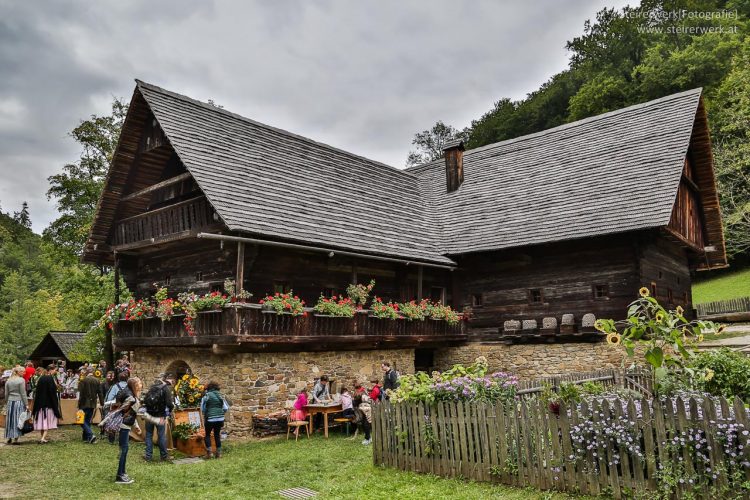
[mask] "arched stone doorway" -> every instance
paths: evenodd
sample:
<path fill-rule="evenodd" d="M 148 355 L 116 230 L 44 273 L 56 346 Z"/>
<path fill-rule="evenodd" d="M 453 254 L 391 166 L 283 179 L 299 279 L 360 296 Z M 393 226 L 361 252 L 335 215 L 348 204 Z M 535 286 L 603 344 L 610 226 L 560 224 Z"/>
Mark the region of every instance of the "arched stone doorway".
<path fill-rule="evenodd" d="M 179 379 L 186 374 L 191 375 L 193 373 L 189 365 L 185 361 L 181 360 L 175 360 L 169 364 L 165 370 L 165 373 L 174 375 L 176 379 Z"/>

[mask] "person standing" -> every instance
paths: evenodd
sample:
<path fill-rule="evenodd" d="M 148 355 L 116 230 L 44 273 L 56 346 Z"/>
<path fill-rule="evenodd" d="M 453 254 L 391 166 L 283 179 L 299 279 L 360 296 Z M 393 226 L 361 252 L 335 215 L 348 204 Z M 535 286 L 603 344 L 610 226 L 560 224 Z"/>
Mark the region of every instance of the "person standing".
<path fill-rule="evenodd" d="M 131 484 L 135 481 L 129 477 L 126 472 L 126 464 L 129 447 L 129 438 L 131 427 L 136 423 L 136 413 L 140 405 L 139 400 L 142 387 L 141 381 L 136 377 L 128 379 L 126 387 L 119 391 L 116 398 L 116 403 L 123 416 L 118 436 L 119 448 L 119 458 L 118 469 L 115 482 L 118 484 Z"/>
<path fill-rule="evenodd" d="M 86 370 L 86 375 L 84 379 L 79 385 L 79 392 L 78 409 L 82 410 L 84 414 L 84 421 L 82 427 L 82 435 L 83 441 L 91 444 L 95 443 L 97 439 L 94 435 L 91 428 L 91 422 L 96 409 L 100 393 L 100 382 L 94 375 L 94 368 L 90 366 Z"/>
<path fill-rule="evenodd" d="M 384 373 L 384 379 L 382 387 L 383 394 L 385 400 L 389 399 L 388 390 L 394 391 L 399 388 L 398 374 L 388 361 L 381 364 L 381 368 Z"/>
<path fill-rule="evenodd" d="M 106 416 L 109 410 L 105 406 L 106 397 L 108 393 L 110 388 L 114 385 L 115 381 L 114 371 L 109 370 L 106 374 L 105 380 L 100 384 L 98 397 L 101 410 L 101 417 L 102 421 Z M 100 432 L 100 437 L 103 437 L 105 433 L 103 427 Z"/>
<path fill-rule="evenodd" d="M 62 419 L 59 396 L 55 379 L 55 366 L 51 365 L 48 373 L 39 377 L 34 392 L 33 411 L 34 425 L 34 429 L 41 432 L 40 444 L 48 443 L 47 436 L 49 430 L 56 429 L 58 424 L 58 419 Z"/>
<path fill-rule="evenodd" d="M 216 381 L 210 381 L 206 388 L 206 392 L 201 401 L 201 411 L 204 417 L 206 455 L 206 459 L 211 459 L 211 433 L 213 432 L 216 445 L 216 450 L 214 456 L 217 459 L 221 458 L 221 438 L 220 434 L 225 420 L 225 414 L 228 409 L 228 404 L 223 396 L 220 392 L 220 386 Z"/>
<path fill-rule="evenodd" d="M 170 387 L 165 380 L 167 375 L 162 372 L 148 391 L 144 399 L 144 403 L 147 413 L 150 418 L 145 418 L 145 447 L 144 460 L 150 461 L 153 453 L 153 432 L 156 427 L 160 457 L 162 461 L 167 461 L 171 460 L 167 449 L 166 434 L 166 417 L 175 409 Z"/>
<path fill-rule="evenodd" d="M 32 391 L 31 382 L 32 377 L 35 375 L 36 371 L 34 365 L 30 360 L 25 363 L 25 369 L 23 377 L 25 381 L 26 386 L 27 394 L 31 394 Z"/>
<path fill-rule="evenodd" d="M 312 400 L 314 404 L 325 404 L 331 400 L 330 393 L 330 389 L 328 384 L 329 380 L 326 375 L 322 375 L 313 387 L 312 396 Z M 314 416 L 314 428 L 319 429 L 324 426 L 323 419 L 328 417 L 322 413 L 316 413 Z"/>
<path fill-rule="evenodd" d="M 7 441 L 7 444 L 18 445 L 18 440 L 21 434 L 17 424 L 21 413 L 28 408 L 29 404 L 26 389 L 26 383 L 24 379 L 25 369 L 19 365 L 13 368 L 11 376 L 5 383 L 4 392 L 6 403 L 6 420 L 4 437 Z"/>

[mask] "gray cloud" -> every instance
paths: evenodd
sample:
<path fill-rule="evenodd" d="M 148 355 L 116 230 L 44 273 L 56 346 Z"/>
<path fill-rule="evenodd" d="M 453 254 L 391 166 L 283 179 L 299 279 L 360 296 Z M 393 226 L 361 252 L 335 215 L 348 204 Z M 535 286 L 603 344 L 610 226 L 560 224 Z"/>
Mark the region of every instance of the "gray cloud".
<path fill-rule="evenodd" d="M 0 0 L 0 203 L 4 210 L 16 210 L 24 199 L 30 202 L 35 231 L 41 231 L 56 215 L 54 203 L 46 201 L 47 177 L 77 157 L 77 147 L 67 134 L 82 118 L 94 113 L 107 113 L 112 96 L 131 97 L 134 77 L 204 100 L 211 98 L 231 111 L 400 167 L 404 162 L 413 134 L 440 119 L 461 128 L 490 108 L 500 97 L 520 98 L 567 65 L 564 42 L 580 33 L 584 22 L 604 6 L 621 6 L 626 2 L 597 0 L 518 2 L 393 1 L 301 1 L 249 2 L 182 0 L 151 2 L 143 0 L 125 2 L 47 1 L 23 2 Z"/>

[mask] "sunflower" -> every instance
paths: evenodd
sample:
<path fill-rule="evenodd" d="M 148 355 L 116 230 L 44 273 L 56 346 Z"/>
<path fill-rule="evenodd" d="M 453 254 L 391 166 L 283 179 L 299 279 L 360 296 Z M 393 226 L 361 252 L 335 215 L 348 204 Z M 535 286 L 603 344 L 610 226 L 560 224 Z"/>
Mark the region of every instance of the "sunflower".
<path fill-rule="evenodd" d="M 188 381 L 187 380 L 189 379 L 189 375 L 188 374 L 184 374 L 186 375 L 183 375 L 182 380 Z"/>
<path fill-rule="evenodd" d="M 684 311 L 684 310 L 681 306 L 677 306 L 676 311 L 677 314 L 679 315 L 683 315 Z"/>
<path fill-rule="evenodd" d="M 701 334 L 698 334 L 697 339 L 698 343 L 703 342 L 704 338 L 704 336 L 701 332 Z"/>
<path fill-rule="evenodd" d="M 195 388 L 198 384 L 198 380 L 194 378 L 189 381 L 189 386 L 191 389 L 195 389 Z"/>
<path fill-rule="evenodd" d="M 708 382 L 709 381 L 713 379 L 714 375 L 715 372 L 712 369 L 708 368 L 704 374 L 704 380 Z"/>
<path fill-rule="evenodd" d="M 198 386 L 199 391 L 204 391 L 205 387 L 202 383 L 201 385 Z"/>
<path fill-rule="evenodd" d="M 96 370 L 94 373 L 94 375 L 98 378 L 102 376 L 102 372 L 100 370 Z"/>
<path fill-rule="evenodd" d="M 639 291 L 640 296 L 646 298 L 644 297 L 648 297 L 650 294 L 650 292 L 648 288 L 644 287 L 641 287 Z"/>
<path fill-rule="evenodd" d="M 619 334 L 615 332 L 611 332 L 613 333 L 608 334 L 606 340 L 607 338 L 607 342 L 611 345 L 618 345 L 620 342 L 621 338 Z"/>
<path fill-rule="evenodd" d="M 658 322 L 662 322 L 664 320 L 665 316 L 663 313 L 664 312 L 659 311 L 655 316 L 655 320 Z"/>
<path fill-rule="evenodd" d="M 595 321 L 594 326 L 595 329 L 601 332 L 604 332 L 604 325 L 602 320 L 599 319 Z"/>
<path fill-rule="evenodd" d="M 195 398 L 193 396 L 189 396 L 188 399 L 189 402 L 191 403 L 195 402 Z"/>

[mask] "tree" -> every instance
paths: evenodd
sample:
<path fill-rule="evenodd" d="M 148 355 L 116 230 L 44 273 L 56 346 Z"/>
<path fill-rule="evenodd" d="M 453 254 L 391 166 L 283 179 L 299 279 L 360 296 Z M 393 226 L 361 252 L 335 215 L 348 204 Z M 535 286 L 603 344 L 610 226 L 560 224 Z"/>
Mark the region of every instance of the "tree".
<path fill-rule="evenodd" d="M 76 259 L 84 246 L 103 185 L 105 176 L 109 169 L 127 110 L 127 104 L 116 98 L 112 102 L 111 113 L 106 116 L 93 115 L 87 120 L 82 121 L 70 134 L 83 148 L 79 160 L 64 166 L 61 173 L 49 177 L 50 187 L 47 193 L 48 199 L 56 199 L 60 215 L 44 232 L 45 237 L 56 243 L 72 261 Z"/>
<path fill-rule="evenodd" d="M 14 212 L 13 219 L 19 224 L 27 229 L 31 229 L 31 221 L 28 204 L 25 200 L 22 204 L 22 211 Z"/>
<path fill-rule="evenodd" d="M 406 167 L 427 163 L 442 157 L 444 145 L 450 141 L 459 138 L 466 139 L 467 135 L 467 131 L 460 131 L 449 125 L 444 124 L 442 121 L 438 121 L 431 129 L 415 134 L 412 145 L 418 146 L 416 150 L 409 152 L 406 162 Z"/>
<path fill-rule="evenodd" d="M 10 364 L 17 363 L 27 358 L 33 349 L 50 330 L 59 330 L 64 328 L 64 324 L 59 317 L 59 310 L 62 297 L 58 294 L 52 293 L 47 290 L 39 290 L 32 292 L 28 279 L 17 272 L 12 272 L 8 277 L 0 290 L 0 294 L 8 305 L 8 309 L 0 315 L 0 364 Z"/>

